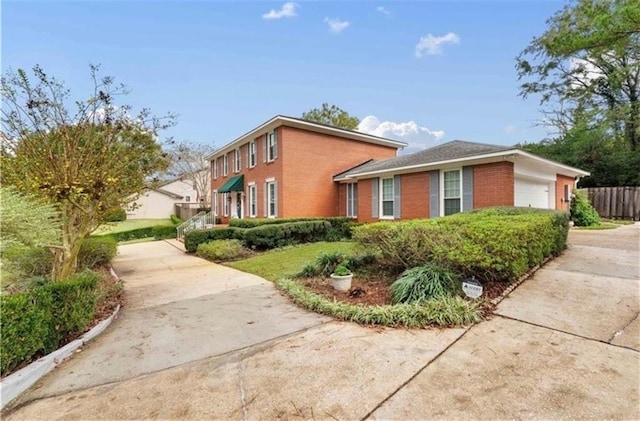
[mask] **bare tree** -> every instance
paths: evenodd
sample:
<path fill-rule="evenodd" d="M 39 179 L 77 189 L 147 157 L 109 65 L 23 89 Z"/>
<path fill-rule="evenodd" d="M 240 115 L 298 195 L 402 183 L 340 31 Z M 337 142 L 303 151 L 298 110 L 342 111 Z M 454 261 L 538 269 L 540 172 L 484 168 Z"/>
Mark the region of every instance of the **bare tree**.
<path fill-rule="evenodd" d="M 215 150 L 214 144 L 204 144 L 187 141 L 183 141 L 173 145 L 173 146 L 168 152 L 171 162 L 169 173 L 172 177 L 179 178 L 193 182 L 194 188 L 198 194 L 198 198 L 201 203 L 208 205 L 210 204 L 210 199 L 209 195 L 210 189 L 210 180 L 209 163 L 206 158 Z"/>

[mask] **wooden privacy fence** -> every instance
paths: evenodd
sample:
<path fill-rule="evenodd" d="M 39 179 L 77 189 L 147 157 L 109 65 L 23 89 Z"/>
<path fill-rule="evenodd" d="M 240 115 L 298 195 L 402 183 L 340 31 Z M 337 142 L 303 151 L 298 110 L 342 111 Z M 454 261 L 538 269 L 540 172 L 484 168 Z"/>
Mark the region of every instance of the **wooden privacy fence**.
<path fill-rule="evenodd" d="M 623 187 L 599 187 L 579 189 L 581 192 L 585 193 L 601 217 L 616 219 L 627 219 L 640 220 L 640 186 L 627 186 Z"/>

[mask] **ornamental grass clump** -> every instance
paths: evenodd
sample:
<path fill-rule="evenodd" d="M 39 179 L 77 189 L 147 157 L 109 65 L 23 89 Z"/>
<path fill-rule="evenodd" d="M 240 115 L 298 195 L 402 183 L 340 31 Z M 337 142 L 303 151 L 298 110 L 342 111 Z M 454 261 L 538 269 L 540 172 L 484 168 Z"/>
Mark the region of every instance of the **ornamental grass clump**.
<path fill-rule="evenodd" d="M 390 287 L 393 304 L 406 303 L 423 303 L 430 299 L 452 296 L 456 289 L 459 282 L 459 276 L 452 271 L 433 264 L 430 263 L 404 271 L 401 275 Z"/>

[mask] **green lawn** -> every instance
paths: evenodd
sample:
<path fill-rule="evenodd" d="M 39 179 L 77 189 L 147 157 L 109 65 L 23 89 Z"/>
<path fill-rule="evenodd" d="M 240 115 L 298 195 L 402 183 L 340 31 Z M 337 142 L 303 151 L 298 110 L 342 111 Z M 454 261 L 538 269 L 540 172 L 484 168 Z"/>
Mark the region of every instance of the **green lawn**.
<path fill-rule="evenodd" d="M 318 255 L 323 252 L 342 252 L 347 254 L 353 251 L 355 244 L 351 242 L 319 242 L 269 251 L 257 256 L 240 261 L 227 263 L 226 265 L 240 270 L 260 276 L 268 280 L 274 281 L 278 279 L 293 275 L 299 272 L 305 264 L 313 262 Z"/>
<path fill-rule="evenodd" d="M 127 231 L 139 228 L 143 228 L 160 225 L 173 225 L 170 219 L 132 219 L 119 222 L 108 223 L 101 226 L 92 234 L 97 235 Z"/>

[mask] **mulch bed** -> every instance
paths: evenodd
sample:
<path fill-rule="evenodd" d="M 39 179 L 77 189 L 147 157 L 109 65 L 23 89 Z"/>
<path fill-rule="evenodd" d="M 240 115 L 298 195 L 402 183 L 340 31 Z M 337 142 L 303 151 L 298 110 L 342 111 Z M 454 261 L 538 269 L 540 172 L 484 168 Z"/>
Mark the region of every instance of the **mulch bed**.
<path fill-rule="evenodd" d="M 347 292 L 336 291 L 332 286 L 330 278 L 319 277 L 315 278 L 299 278 L 296 280 L 311 291 L 330 299 L 347 303 L 368 306 L 383 305 L 387 305 L 391 304 L 391 296 L 389 287 L 395 279 L 381 276 L 377 277 L 371 275 L 366 277 L 354 276 L 352 283 L 352 288 Z M 491 313 L 494 307 L 491 303 L 491 300 L 500 296 L 510 285 L 500 282 L 485 282 L 483 285 L 483 312 L 486 316 Z"/>

